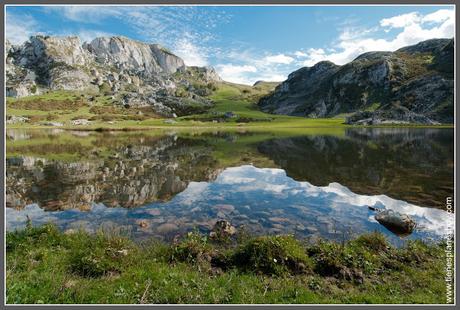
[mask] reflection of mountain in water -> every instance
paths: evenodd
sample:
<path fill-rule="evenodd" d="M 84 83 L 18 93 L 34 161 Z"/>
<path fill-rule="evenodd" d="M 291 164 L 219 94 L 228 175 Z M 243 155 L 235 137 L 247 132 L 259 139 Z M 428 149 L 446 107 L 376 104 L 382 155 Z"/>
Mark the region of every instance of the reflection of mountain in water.
<path fill-rule="evenodd" d="M 318 186 L 324 186 L 336 181 L 357 193 L 369 195 L 374 194 L 385 194 L 389 196 L 423 206 L 445 208 L 445 200 L 447 196 L 453 196 L 453 133 L 451 129 L 442 130 L 414 129 L 368 128 L 370 129 L 351 129 L 346 132 L 347 140 L 329 136 L 307 136 L 269 140 L 261 143 L 258 147 L 259 151 L 274 160 L 277 165 L 286 170 L 288 175 L 298 181 L 307 181 Z"/>
<path fill-rule="evenodd" d="M 453 196 L 453 132 L 449 129 L 427 129 L 364 128 L 347 130 L 345 137 L 315 135 L 278 138 L 272 135 L 251 133 L 217 133 L 198 136 L 159 136 L 142 133 L 123 133 L 51 132 L 46 131 L 10 132 L 7 136 L 7 207 L 20 208 L 33 202 L 46 210 L 54 210 L 74 208 L 87 209 L 92 202 L 101 202 L 108 206 L 134 207 L 160 200 L 168 200 L 185 189 L 191 181 L 211 181 L 224 168 L 249 163 L 261 168 L 282 167 L 295 181 L 306 181 L 316 186 L 324 186 L 337 182 L 362 195 L 385 195 L 421 206 L 443 208 L 446 196 Z"/>
<path fill-rule="evenodd" d="M 215 178 L 218 172 L 216 168 L 216 161 L 211 157 L 209 148 L 202 142 L 197 142 L 171 136 L 165 136 L 161 138 L 142 138 L 131 144 L 114 145 L 110 156 L 101 156 L 95 152 L 88 160 L 72 162 L 49 160 L 32 157 L 12 157 L 7 159 L 7 176 L 6 180 L 7 188 L 6 203 L 8 207 L 22 207 L 30 203 L 37 203 L 46 210 L 55 210 L 73 208 L 87 208 L 91 202 L 102 202 L 107 205 L 112 206 L 132 207 L 159 200 L 167 200 L 172 196 L 184 190 L 190 181 L 208 181 Z"/>

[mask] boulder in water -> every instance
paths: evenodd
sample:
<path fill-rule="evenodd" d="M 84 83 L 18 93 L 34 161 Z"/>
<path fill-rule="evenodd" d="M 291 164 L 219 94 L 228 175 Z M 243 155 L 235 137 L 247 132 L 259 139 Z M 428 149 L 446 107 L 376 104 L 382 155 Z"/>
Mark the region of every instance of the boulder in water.
<path fill-rule="evenodd" d="M 220 220 L 218 221 L 217 221 L 212 230 L 210 234 L 210 237 L 214 239 L 220 239 L 229 237 L 235 234 L 236 233 L 236 229 L 235 227 L 231 225 L 231 223 L 225 220 Z"/>
<path fill-rule="evenodd" d="M 405 236 L 411 234 L 416 226 L 416 222 L 409 216 L 392 210 L 385 210 L 375 215 L 375 219 L 389 230 L 394 233 L 401 236 Z"/>

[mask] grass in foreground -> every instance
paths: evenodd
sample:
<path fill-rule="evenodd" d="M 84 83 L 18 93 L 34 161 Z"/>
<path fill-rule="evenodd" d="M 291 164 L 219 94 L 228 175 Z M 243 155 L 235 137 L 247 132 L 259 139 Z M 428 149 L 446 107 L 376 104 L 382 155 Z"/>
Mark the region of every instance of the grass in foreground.
<path fill-rule="evenodd" d="M 377 233 L 368 234 L 343 244 L 326 241 L 311 244 L 297 240 L 290 236 L 244 237 L 243 233 L 234 240 L 224 240 L 213 241 L 197 233 L 191 233 L 183 239 L 168 245 L 153 240 L 138 244 L 116 234 L 103 234 L 89 235 L 83 232 L 63 234 L 50 224 L 37 228 L 28 227 L 24 230 L 7 233 L 6 242 L 6 289 L 7 303 L 352 303 L 445 303 L 446 287 L 444 280 L 444 268 L 445 256 L 442 244 L 429 244 L 418 241 L 408 242 L 404 248 L 395 248 L 389 245 L 383 236 Z"/>

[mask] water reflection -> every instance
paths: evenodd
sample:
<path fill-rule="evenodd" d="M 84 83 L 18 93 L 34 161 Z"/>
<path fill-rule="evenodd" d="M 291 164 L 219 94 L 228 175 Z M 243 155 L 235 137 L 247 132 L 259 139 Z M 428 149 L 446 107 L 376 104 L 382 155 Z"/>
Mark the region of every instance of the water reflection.
<path fill-rule="evenodd" d="M 295 233 L 304 236 L 323 236 L 329 238 L 342 238 L 346 235 L 373 230 L 388 231 L 376 222 L 367 207 L 374 206 L 391 209 L 414 216 L 420 227 L 410 238 L 440 237 L 447 215 L 443 210 L 445 197 L 453 195 L 453 132 L 449 129 L 355 129 L 344 131 L 342 135 L 315 134 L 290 136 L 268 133 L 163 134 L 158 132 L 112 133 L 53 131 L 7 131 L 7 168 L 6 181 L 7 229 L 22 227 L 28 214 L 35 225 L 52 220 L 65 230 L 82 226 L 89 230 L 110 226 L 128 229 L 136 237 L 155 236 L 165 238 L 194 229 L 209 230 L 217 219 L 224 218 L 254 233 Z M 139 225 L 139 221 L 146 221 L 147 225 Z"/>
<path fill-rule="evenodd" d="M 161 238 L 172 238 L 174 235 L 184 233 L 197 227 L 203 231 L 208 232 L 218 219 L 227 219 L 240 228 L 244 227 L 251 233 L 264 234 L 294 233 L 303 237 L 324 237 L 334 239 L 348 238 L 352 235 L 375 230 L 382 231 L 395 241 L 397 239 L 373 218 L 374 212 L 369 210 L 368 206 L 390 209 L 410 215 L 418 222 L 418 230 L 410 237 L 415 238 L 436 238 L 444 234 L 444 227 L 449 215 L 444 211 L 432 208 L 424 208 L 383 195 L 370 196 L 358 195 L 336 182 L 323 187 L 315 186 L 307 182 L 298 182 L 288 177 L 283 169 L 268 168 L 262 169 L 247 165 L 225 169 L 213 182 L 191 182 L 187 188 L 168 202 L 156 202 L 136 209 L 116 208 L 108 208 L 101 204 L 94 204 L 88 211 L 70 210 L 55 212 L 45 212 L 36 205 L 30 205 L 23 210 L 7 209 L 7 228 L 11 229 L 24 226 L 27 214 L 36 225 L 51 221 L 66 230 L 81 228 L 94 231 L 102 227 L 121 227 L 131 232 L 136 239 L 152 235 Z"/>
<path fill-rule="evenodd" d="M 329 136 L 306 136 L 278 139 L 271 139 L 260 143 L 258 147 L 259 151 L 274 160 L 277 165 L 287 171 L 288 175 L 297 180 L 309 182 L 316 185 L 326 185 L 332 182 L 338 182 L 361 194 L 383 194 L 419 205 L 429 207 L 445 208 L 445 198 L 453 195 L 453 133 L 451 129 L 378 128 L 350 129 L 346 132 L 346 139 L 340 139 Z"/>
<path fill-rule="evenodd" d="M 49 160 L 45 158 L 26 156 L 13 157 L 7 158 L 7 207 L 19 208 L 31 203 L 36 203 L 46 210 L 57 210 L 74 208 L 87 209 L 92 202 L 101 202 L 109 206 L 133 207 L 157 200 L 166 200 L 185 189 L 190 181 L 210 180 L 214 178 L 219 170 L 215 168 L 216 162 L 210 155 L 210 151 L 198 143 L 192 144 L 188 141 L 174 136 L 167 136 L 159 138 L 144 139 L 140 138 L 140 144 L 129 144 L 137 142 L 132 139 L 121 145 L 114 145 L 103 158 L 98 150 L 86 150 L 91 155 L 84 160 L 75 161 L 55 160 Z M 74 149 L 80 149 L 77 144 Z"/>

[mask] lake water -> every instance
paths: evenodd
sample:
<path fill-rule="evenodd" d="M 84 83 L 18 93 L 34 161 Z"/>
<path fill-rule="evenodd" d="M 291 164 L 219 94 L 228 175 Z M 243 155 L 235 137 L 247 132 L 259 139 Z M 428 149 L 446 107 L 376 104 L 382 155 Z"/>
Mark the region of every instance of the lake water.
<path fill-rule="evenodd" d="M 344 240 L 364 232 L 381 231 L 395 243 L 403 241 L 374 220 L 375 211 L 369 210 L 369 206 L 395 210 L 412 216 L 417 221 L 417 229 L 407 238 L 438 239 L 445 233 L 446 223 L 453 218 L 444 210 L 446 197 L 453 197 L 454 189 L 453 172 L 453 129 L 381 128 L 360 128 L 268 133 L 234 132 L 191 133 L 154 131 L 130 132 L 98 132 L 51 130 L 7 130 L 6 195 L 6 217 L 7 231 L 24 227 L 28 217 L 35 226 L 51 221 L 64 230 L 79 229 L 94 231 L 101 229 L 120 230 L 137 239 L 154 237 L 167 240 L 195 229 L 207 233 L 218 219 L 226 219 L 239 229 L 252 234 L 278 234 L 291 233 L 300 237 Z"/>

